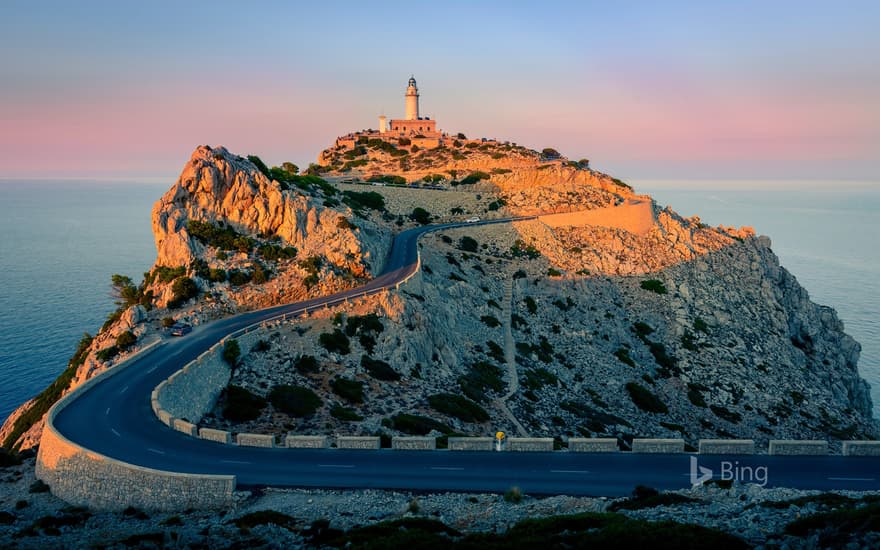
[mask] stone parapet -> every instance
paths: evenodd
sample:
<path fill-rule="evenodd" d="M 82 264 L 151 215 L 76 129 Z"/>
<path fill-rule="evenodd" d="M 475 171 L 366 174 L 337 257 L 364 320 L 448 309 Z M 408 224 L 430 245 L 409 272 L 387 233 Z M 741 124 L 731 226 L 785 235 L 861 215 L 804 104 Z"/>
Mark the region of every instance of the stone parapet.
<path fill-rule="evenodd" d="M 226 444 L 232 444 L 232 434 L 227 431 L 208 428 L 199 428 L 198 437 L 205 440 Z"/>
<path fill-rule="evenodd" d="M 640 439 L 634 439 L 632 443 L 632 453 L 644 453 L 667 454 L 680 453 L 684 452 L 684 447 L 685 443 L 683 439 L 659 439 L 644 438 Z"/>
<path fill-rule="evenodd" d="M 842 451 L 844 456 L 880 456 L 880 441 L 844 441 L 842 444 Z"/>
<path fill-rule="evenodd" d="M 553 438 L 529 438 L 511 437 L 506 440 L 505 446 L 507 451 L 518 452 L 544 452 L 553 451 Z"/>
<path fill-rule="evenodd" d="M 754 440 L 748 439 L 700 439 L 697 451 L 702 454 L 739 455 L 750 455 L 755 453 L 755 445 Z"/>
<path fill-rule="evenodd" d="M 401 450 L 432 450 L 436 449 L 436 438 L 432 437 L 392 437 L 392 449 Z"/>
<path fill-rule="evenodd" d="M 490 451 L 494 450 L 494 438 L 490 437 L 449 437 L 447 448 L 451 451 Z"/>
<path fill-rule="evenodd" d="M 619 448 L 616 438 L 569 438 L 568 443 L 569 452 L 600 453 L 618 452 Z"/>
<path fill-rule="evenodd" d="M 236 443 L 240 446 L 258 447 L 273 448 L 275 445 L 275 439 L 274 435 L 257 434 L 247 433 L 240 433 L 236 435 Z"/>
<path fill-rule="evenodd" d="M 327 436 L 320 435 L 316 436 L 300 435 L 287 435 L 285 438 L 285 445 L 287 448 L 308 449 L 323 449 L 329 447 L 329 440 Z"/>
<path fill-rule="evenodd" d="M 380 449 L 381 446 L 379 437 L 369 436 L 337 436 L 337 449 Z"/>
<path fill-rule="evenodd" d="M 770 440 L 768 453 L 771 455 L 798 455 L 807 456 L 826 455 L 828 452 L 828 445 L 827 441 L 821 440 Z"/>
<path fill-rule="evenodd" d="M 190 422 L 182 419 L 174 419 L 172 426 L 174 430 L 181 432 L 192 437 L 198 437 L 198 427 Z"/>

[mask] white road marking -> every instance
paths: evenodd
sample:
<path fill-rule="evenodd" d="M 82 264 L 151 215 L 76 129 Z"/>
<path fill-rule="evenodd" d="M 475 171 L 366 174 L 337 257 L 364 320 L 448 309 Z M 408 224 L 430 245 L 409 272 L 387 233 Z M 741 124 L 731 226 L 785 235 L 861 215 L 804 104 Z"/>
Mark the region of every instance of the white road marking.
<path fill-rule="evenodd" d="M 158 365 L 157 365 L 147 371 L 149 373 L 151 373 L 155 371 L 158 367 Z"/>
<path fill-rule="evenodd" d="M 456 471 L 460 471 L 465 469 L 462 467 L 432 467 L 429 469 L 434 470 L 439 470 Z"/>
<path fill-rule="evenodd" d="M 122 394 L 126 392 L 129 387 L 127 384 L 119 393 Z"/>
<path fill-rule="evenodd" d="M 329 464 L 319 464 L 318 467 L 331 468 L 354 468 L 354 465 Z"/>
<path fill-rule="evenodd" d="M 165 454 L 164 451 L 162 451 L 155 449 L 151 448 L 147 448 L 148 451 L 158 454 Z"/>
<path fill-rule="evenodd" d="M 828 480 L 839 481 L 875 481 L 875 478 L 861 478 L 841 477 L 829 477 Z"/>
<path fill-rule="evenodd" d="M 105 412 L 105 415 L 109 415 L 110 409 L 110 407 L 108 407 Z"/>
<path fill-rule="evenodd" d="M 223 463 L 238 464 L 251 464 L 251 462 L 246 461 L 226 460 L 222 460 L 219 462 Z"/>
<path fill-rule="evenodd" d="M 121 437 L 120 433 L 116 430 L 112 428 L 111 429 L 112 433 L 118 437 Z"/>
<path fill-rule="evenodd" d="M 551 473 L 563 473 L 567 474 L 571 473 L 576 474 L 588 474 L 591 472 L 584 470 L 550 470 Z"/>

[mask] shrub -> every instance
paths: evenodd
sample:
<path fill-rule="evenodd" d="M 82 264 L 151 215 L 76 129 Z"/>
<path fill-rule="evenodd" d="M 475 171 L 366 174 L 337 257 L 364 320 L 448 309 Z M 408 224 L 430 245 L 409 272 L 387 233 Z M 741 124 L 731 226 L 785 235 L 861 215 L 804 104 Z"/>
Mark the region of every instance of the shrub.
<path fill-rule="evenodd" d="M 513 279 L 517 279 L 526 278 L 527 276 L 526 272 L 524 270 L 520 269 L 513 274 Z"/>
<path fill-rule="evenodd" d="M 197 296 L 199 292 L 198 286 L 196 284 L 190 277 L 179 277 L 174 282 L 172 286 L 172 298 L 168 303 L 168 307 L 173 309 L 179 307 L 191 299 Z"/>
<path fill-rule="evenodd" d="M 491 328 L 495 328 L 496 327 L 501 326 L 501 322 L 495 317 L 491 315 L 483 315 L 480 319 L 485 325 Z"/>
<path fill-rule="evenodd" d="M 522 386 L 529 390 L 538 390 L 547 385 L 555 385 L 558 381 L 558 377 L 546 369 L 544 368 L 525 370 Z"/>
<path fill-rule="evenodd" d="M 729 410 L 724 407 L 715 405 L 710 405 L 709 407 L 712 412 L 717 416 L 732 423 L 739 423 L 742 418 L 740 414 L 734 411 Z"/>
<path fill-rule="evenodd" d="M 625 387 L 629 394 L 634 404 L 640 409 L 646 412 L 664 414 L 668 413 L 668 408 L 657 396 L 644 387 L 634 382 L 629 382 Z"/>
<path fill-rule="evenodd" d="M 212 268 L 209 272 L 208 278 L 210 282 L 221 283 L 226 282 L 227 278 L 227 273 L 224 269 L 216 268 Z"/>
<path fill-rule="evenodd" d="M 556 269 L 551 267 L 552 268 L 548 268 L 547 273 L 548 276 L 553 277 L 560 277 L 563 273 Z"/>
<path fill-rule="evenodd" d="M 284 259 L 294 259 L 297 255 L 298 252 L 296 248 L 292 246 L 283 247 L 276 244 L 269 243 L 265 244 L 261 244 L 257 249 L 261 257 L 269 261 L 276 261 Z"/>
<path fill-rule="evenodd" d="M 29 493 L 44 493 L 50 491 L 50 487 L 43 481 L 38 479 L 32 483 L 29 488 Z"/>
<path fill-rule="evenodd" d="M 119 334 L 116 339 L 116 347 L 118 347 L 120 351 L 125 351 L 129 349 L 135 345 L 137 341 L 137 337 L 130 331 L 126 331 Z"/>
<path fill-rule="evenodd" d="M 160 283 L 168 283 L 186 274 L 186 267 L 180 266 L 174 268 L 165 266 L 157 266 L 154 271 L 153 277 Z"/>
<path fill-rule="evenodd" d="M 363 383 L 359 381 L 345 378 L 337 377 L 330 384 L 332 390 L 335 394 L 352 403 L 362 403 L 364 396 Z"/>
<path fill-rule="evenodd" d="M 521 239 L 517 239 L 511 249 L 511 254 L 515 257 L 525 257 L 529 259 L 536 259 L 541 256 L 540 251 L 533 245 L 527 244 Z"/>
<path fill-rule="evenodd" d="M 345 333 L 349 336 L 353 336 L 359 332 L 363 333 L 367 332 L 380 333 L 384 331 L 384 327 L 378 315 L 374 313 L 360 316 L 350 316 L 346 321 Z"/>
<path fill-rule="evenodd" d="M 268 341 L 263 339 L 259 339 L 251 349 L 252 352 L 261 353 L 269 351 L 271 348 L 271 343 Z"/>
<path fill-rule="evenodd" d="M 445 434 L 452 433 L 452 429 L 444 424 L 433 419 L 418 415 L 400 413 L 394 416 L 391 419 L 393 429 L 405 433 L 413 435 L 425 435 L 434 430 Z"/>
<path fill-rule="evenodd" d="M 357 225 L 351 222 L 347 217 L 340 215 L 337 219 L 337 227 L 341 229 L 347 229 L 352 230 L 357 229 Z"/>
<path fill-rule="evenodd" d="M 333 333 L 323 333 L 319 335 L 319 343 L 328 351 L 332 353 L 338 353 L 342 355 L 347 355 L 351 351 L 349 338 L 339 329 L 334 329 Z"/>
<path fill-rule="evenodd" d="M 205 244 L 223 250 L 236 250 L 240 252 L 248 252 L 253 248 L 256 243 L 253 238 L 243 235 L 229 227 L 219 227 L 212 224 L 212 223 L 195 220 L 188 220 L 187 225 L 188 234 Z"/>
<path fill-rule="evenodd" d="M 173 326 L 176 322 L 174 318 L 170 316 L 167 316 L 162 319 L 162 326 L 165 328 L 169 328 Z"/>
<path fill-rule="evenodd" d="M 632 327 L 633 331 L 641 338 L 651 334 L 655 331 L 651 326 L 646 323 L 640 321 L 633 324 Z"/>
<path fill-rule="evenodd" d="M 609 511 L 628 510 L 637 510 L 662 506 L 672 506 L 680 504 L 692 504 L 690 503 L 700 502 L 696 499 L 673 493 L 667 493 L 661 494 L 655 489 L 643 486 L 638 486 L 634 489 L 632 498 L 612 503 L 608 509 Z"/>
<path fill-rule="evenodd" d="M 330 415 L 338 420 L 347 422 L 364 420 L 364 417 L 358 414 L 354 409 L 348 408 L 338 404 L 334 404 L 330 410 Z"/>
<path fill-rule="evenodd" d="M 223 360 L 229 365 L 234 368 L 238 363 L 241 353 L 241 349 L 236 339 L 228 339 L 224 345 L 222 355 Z"/>
<path fill-rule="evenodd" d="M 319 367 L 317 359 L 313 356 L 309 355 L 303 355 L 298 357 L 294 363 L 294 368 L 302 374 L 315 373 L 319 371 Z"/>
<path fill-rule="evenodd" d="M 667 290 L 661 281 L 654 279 L 648 279 L 650 280 L 645 280 L 640 283 L 641 288 L 647 290 L 654 292 L 661 295 L 667 294 Z"/>
<path fill-rule="evenodd" d="M 225 400 L 222 412 L 223 417 L 230 421 L 241 422 L 253 420 L 259 417 L 266 404 L 266 400 L 262 397 L 251 392 L 245 388 L 234 385 L 229 385 L 225 391 Z"/>
<path fill-rule="evenodd" d="M 422 225 L 430 224 L 431 219 L 431 214 L 426 210 L 420 207 L 415 207 L 409 217 L 414 221 Z"/>
<path fill-rule="evenodd" d="M 469 398 L 475 401 L 481 401 L 485 399 L 487 390 L 491 390 L 497 392 L 501 392 L 504 387 L 501 369 L 493 364 L 483 361 L 479 361 L 471 365 L 471 366 L 466 374 L 460 377 L 458 381 L 463 393 Z"/>
<path fill-rule="evenodd" d="M 698 384 L 690 383 L 689 382 L 687 396 L 689 400 L 693 405 L 704 408 L 707 407 L 707 403 L 702 395 L 701 390 L 706 388 Z"/>
<path fill-rule="evenodd" d="M 395 381 L 400 380 L 401 376 L 385 361 L 373 359 L 366 355 L 362 355 L 360 363 L 363 368 L 373 377 L 380 380 L 391 381 Z"/>
<path fill-rule="evenodd" d="M 118 347 L 114 345 L 100 350 L 96 354 L 96 359 L 102 362 L 106 362 L 112 359 L 118 355 L 120 351 Z"/>
<path fill-rule="evenodd" d="M 473 237 L 465 236 L 460 239 L 459 244 L 459 248 L 464 251 L 469 252 L 478 252 L 478 243 Z"/>
<path fill-rule="evenodd" d="M 474 184 L 484 179 L 489 179 L 490 175 L 484 172 L 480 171 L 474 171 L 460 181 L 460 185 L 467 185 Z"/>
<path fill-rule="evenodd" d="M 303 417 L 311 415 L 322 405 L 322 401 L 311 389 L 301 386 L 285 385 L 276 385 L 269 393 L 268 398 L 275 409 L 295 417 Z"/>
<path fill-rule="evenodd" d="M 431 407 L 439 412 L 455 417 L 465 422 L 484 422 L 490 419 L 488 412 L 475 402 L 462 396 L 448 393 L 440 393 L 428 397 L 428 402 Z"/>
<path fill-rule="evenodd" d="M 228 278 L 231 285 L 236 286 L 241 286 L 250 282 L 252 278 L 251 274 L 245 271 L 239 270 L 231 270 L 228 274 Z"/>
<path fill-rule="evenodd" d="M 537 311 L 537 305 L 535 301 L 532 297 L 528 296 L 523 300 L 529 313 L 534 315 Z"/>
<path fill-rule="evenodd" d="M 693 325 L 694 330 L 702 332 L 708 334 L 709 328 L 708 324 L 701 318 L 694 318 Z"/>
<path fill-rule="evenodd" d="M 293 517 L 273 510 L 259 510 L 245 515 L 231 521 L 237 528 L 244 530 L 248 530 L 261 525 L 274 525 L 289 530 L 293 530 L 296 522 Z"/>
<path fill-rule="evenodd" d="M 385 211 L 385 206 L 384 197 L 379 193 L 371 191 L 366 192 L 344 191 L 342 201 L 354 210 L 372 209 L 379 211 Z"/>
<path fill-rule="evenodd" d="M 614 352 L 615 357 L 622 362 L 632 367 L 636 367 L 634 360 L 630 357 L 629 353 L 629 349 L 621 347 Z"/>
<path fill-rule="evenodd" d="M 504 493 L 504 500 L 509 503 L 520 503 L 524 497 L 522 489 L 517 486 L 513 486 Z"/>

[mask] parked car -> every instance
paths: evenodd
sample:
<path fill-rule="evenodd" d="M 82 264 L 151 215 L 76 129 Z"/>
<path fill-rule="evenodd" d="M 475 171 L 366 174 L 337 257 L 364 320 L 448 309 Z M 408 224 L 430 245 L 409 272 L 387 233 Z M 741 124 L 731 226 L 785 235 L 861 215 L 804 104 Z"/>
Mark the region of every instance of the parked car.
<path fill-rule="evenodd" d="M 466 223 L 475 223 L 480 222 L 480 217 L 476 216 L 475 216 L 465 220 Z"/>
<path fill-rule="evenodd" d="M 191 332 L 192 330 L 192 326 L 188 324 L 184 323 L 175 323 L 171 328 L 170 333 L 172 336 L 181 337 Z"/>

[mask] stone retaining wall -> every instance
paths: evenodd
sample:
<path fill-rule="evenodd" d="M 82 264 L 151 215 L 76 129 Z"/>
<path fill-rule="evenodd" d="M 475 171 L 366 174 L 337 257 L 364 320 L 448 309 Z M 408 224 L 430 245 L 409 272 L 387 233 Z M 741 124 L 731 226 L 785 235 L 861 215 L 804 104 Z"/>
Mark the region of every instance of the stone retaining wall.
<path fill-rule="evenodd" d="M 209 428 L 200 428 L 198 434 L 199 438 L 225 444 L 232 444 L 232 437 L 231 432 Z"/>
<path fill-rule="evenodd" d="M 245 433 L 239 433 L 236 437 L 236 441 L 237 445 L 242 446 L 258 447 L 273 448 L 275 445 L 275 437 L 272 435 Z"/>
<path fill-rule="evenodd" d="M 285 446 L 288 448 L 311 449 L 321 449 L 329 447 L 328 438 L 327 436 L 315 436 L 293 435 L 287 435 L 285 439 Z"/>
<path fill-rule="evenodd" d="M 844 441 L 842 445 L 842 451 L 844 456 L 880 456 L 880 441 Z"/>
<path fill-rule="evenodd" d="M 680 453 L 684 452 L 684 439 L 634 439 L 632 443 L 632 453 Z"/>
<path fill-rule="evenodd" d="M 49 485 L 53 495 L 69 503 L 97 510 L 120 511 L 131 506 L 145 510 L 178 511 L 189 509 L 224 509 L 233 506 L 233 493 L 236 483 L 235 476 L 184 474 L 151 469 L 125 463 L 88 450 L 70 441 L 58 432 L 54 425 L 57 414 L 80 395 L 106 378 L 118 374 L 131 364 L 130 359 L 86 382 L 56 403 L 48 413 L 38 452 L 35 471 L 36 477 Z"/>
<path fill-rule="evenodd" d="M 181 432 L 192 437 L 198 437 L 198 427 L 194 424 L 190 422 L 180 419 L 173 419 L 173 429 Z"/>
<path fill-rule="evenodd" d="M 828 445 L 827 441 L 821 440 L 771 440 L 769 443 L 769 455 L 802 455 L 806 456 L 825 455 L 828 453 Z"/>
<path fill-rule="evenodd" d="M 371 436 L 337 436 L 337 449 L 380 449 L 380 438 Z"/>
<path fill-rule="evenodd" d="M 392 437 L 392 449 L 401 450 L 432 450 L 436 449 L 436 438 L 432 437 Z"/>
<path fill-rule="evenodd" d="M 544 452 L 553 451 L 553 438 L 529 438 L 511 437 L 506 440 L 506 450 L 514 452 Z"/>
<path fill-rule="evenodd" d="M 698 450 L 699 454 L 747 455 L 755 454 L 755 444 L 753 440 L 749 439 L 736 440 L 736 439 L 727 440 L 721 439 L 700 439 Z"/>
<path fill-rule="evenodd" d="M 568 449 L 572 452 L 600 453 L 615 452 L 619 451 L 617 440 L 616 438 L 569 438 L 568 443 Z"/>
<path fill-rule="evenodd" d="M 494 451 L 494 438 L 490 437 L 448 437 L 448 450 L 453 451 Z"/>

